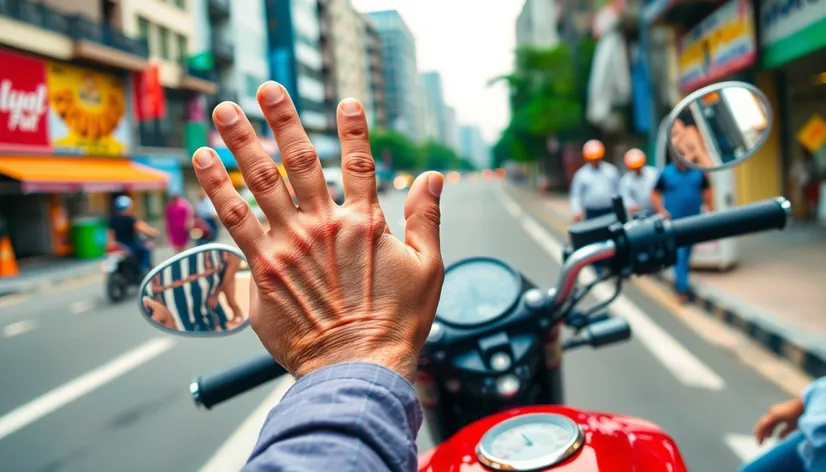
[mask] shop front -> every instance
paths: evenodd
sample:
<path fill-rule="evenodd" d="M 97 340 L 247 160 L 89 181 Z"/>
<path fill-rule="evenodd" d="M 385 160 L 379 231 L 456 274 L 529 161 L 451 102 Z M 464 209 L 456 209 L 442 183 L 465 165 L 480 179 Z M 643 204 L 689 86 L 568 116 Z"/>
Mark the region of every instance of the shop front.
<path fill-rule="evenodd" d="M 826 1 L 789 2 L 784 0 L 762 0 L 759 5 L 761 25 L 761 66 L 778 77 L 781 84 L 780 91 L 779 125 L 781 129 L 780 176 L 783 193 L 791 200 L 796 217 L 803 219 L 819 219 L 826 222 L 826 106 L 826 25 Z"/>
<path fill-rule="evenodd" d="M 75 227 L 92 224 L 105 227 L 104 219 L 110 215 L 111 196 L 122 193 L 138 194 L 165 188 L 167 179 L 165 174 L 131 162 L 127 158 L 131 145 L 131 126 L 127 112 L 125 88 L 122 79 L 113 75 L 57 61 L 48 60 L 0 49 L 0 61 L 4 66 L 0 71 L 0 215 L 8 224 L 13 249 L 17 257 L 74 254 L 78 246 L 72 236 Z"/>

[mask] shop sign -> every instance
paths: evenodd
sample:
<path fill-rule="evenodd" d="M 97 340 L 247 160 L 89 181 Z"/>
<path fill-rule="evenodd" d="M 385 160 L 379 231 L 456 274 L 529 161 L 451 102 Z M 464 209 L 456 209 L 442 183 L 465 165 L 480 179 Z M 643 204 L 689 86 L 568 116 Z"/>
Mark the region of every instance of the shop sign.
<path fill-rule="evenodd" d="M 103 156 L 118 156 L 126 154 L 129 148 L 131 129 L 125 114 L 126 106 L 124 85 L 117 77 L 55 61 L 44 61 L 27 56 L 0 50 L 0 113 L 0 150 L 8 152 L 22 151 Z"/>
<path fill-rule="evenodd" d="M 814 114 L 810 118 L 800 130 L 797 135 L 797 140 L 811 152 L 814 153 L 818 152 L 826 143 L 826 120 L 818 114 Z"/>
<path fill-rule="evenodd" d="M 826 46 L 826 0 L 761 0 L 759 6 L 759 14 L 761 29 L 761 46 L 766 50 L 764 60 L 770 68 Z"/>
<path fill-rule="evenodd" d="M 48 128 L 48 99 L 45 67 L 42 61 L 0 50 L 0 81 L 0 146 L 13 152 L 17 150 L 26 151 L 50 151 Z"/>
<path fill-rule="evenodd" d="M 679 40 L 679 87 L 685 93 L 712 82 L 719 80 L 732 73 L 754 65 L 757 57 L 756 37 L 753 10 L 750 0 L 730 0 L 702 21 Z"/>

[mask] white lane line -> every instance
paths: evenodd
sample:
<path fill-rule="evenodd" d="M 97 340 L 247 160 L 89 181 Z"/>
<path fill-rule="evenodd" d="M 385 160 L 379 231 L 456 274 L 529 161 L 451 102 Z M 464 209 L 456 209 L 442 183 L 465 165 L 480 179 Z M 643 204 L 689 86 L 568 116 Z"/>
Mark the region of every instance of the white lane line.
<path fill-rule="evenodd" d="M 93 306 L 93 301 L 86 299 L 88 300 L 81 300 L 74 302 L 69 306 L 69 310 L 70 314 L 76 315 L 81 314 L 85 312 L 90 310 Z"/>
<path fill-rule="evenodd" d="M 31 320 L 23 320 L 6 325 L 3 329 L 2 333 L 4 337 L 8 338 L 16 336 L 32 330 L 37 327 L 37 321 L 29 319 Z"/>
<path fill-rule="evenodd" d="M 155 338 L 99 367 L 63 385 L 0 417 L 0 439 L 5 437 L 102 386 L 120 376 L 158 356 L 172 347 L 176 342 L 171 338 Z"/>
<path fill-rule="evenodd" d="M 633 334 L 683 385 L 710 390 L 722 390 L 725 386 L 723 379 L 701 361 L 652 320 L 637 306 L 622 294 L 608 307 L 611 312 L 626 319 L 631 327 Z M 518 218 L 524 230 L 557 262 L 561 264 L 563 246 L 533 219 L 524 214 Z M 599 299 L 609 299 L 613 294 L 613 287 L 601 284 L 592 289 L 592 293 Z M 588 268 L 580 274 L 580 279 L 587 283 L 595 279 L 592 269 Z M 517 204 L 502 191 L 504 207 Z"/>
<path fill-rule="evenodd" d="M 258 438 L 262 426 L 267 416 L 271 410 L 282 398 L 295 381 L 290 376 L 286 375 L 279 380 L 275 389 L 260 405 L 232 434 L 202 468 L 198 472 L 223 472 L 242 469 L 253 449 Z"/>
<path fill-rule="evenodd" d="M 743 463 L 749 462 L 761 455 L 776 444 L 776 439 L 768 439 L 761 445 L 757 445 L 754 436 L 749 434 L 727 434 L 724 438 L 724 442 Z"/>

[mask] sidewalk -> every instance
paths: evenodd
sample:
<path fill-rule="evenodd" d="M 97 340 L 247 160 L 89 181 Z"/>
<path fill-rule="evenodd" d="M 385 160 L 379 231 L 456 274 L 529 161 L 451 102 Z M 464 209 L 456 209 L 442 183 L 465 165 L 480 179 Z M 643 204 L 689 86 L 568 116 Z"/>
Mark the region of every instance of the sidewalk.
<path fill-rule="evenodd" d="M 826 290 L 823 283 L 826 278 L 826 228 L 815 224 L 795 223 L 782 232 L 775 231 L 741 237 L 738 246 L 738 266 L 727 272 L 692 271 L 691 288 L 695 303 L 703 308 L 706 313 L 738 329 L 767 348 L 815 377 L 826 375 Z M 571 223 L 571 216 L 567 197 L 559 195 L 537 196 L 535 192 L 510 185 L 509 191 L 539 197 L 561 230 Z M 668 269 L 658 276 L 659 280 L 670 285 L 674 273 Z"/>
<path fill-rule="evenodd" d="M 10 295 L 38 292 L 45 290 L 70 280 L 102 275 L 100 266 L 103 258 L 88 260 L 45 256 L 41 258 L 35 258 L 20 263 L 20 276 L 13 278 L 0 278 L 0 298 Z M 166 245 L 166 238 L 163 234 L 156 239 L 156 245 L 152 255 L 153 263 L 159 264 L 173 255 L 172 249 Z M 221 228 L 217 242 L 233 244 L 232 240 L 225 229 Z"/>

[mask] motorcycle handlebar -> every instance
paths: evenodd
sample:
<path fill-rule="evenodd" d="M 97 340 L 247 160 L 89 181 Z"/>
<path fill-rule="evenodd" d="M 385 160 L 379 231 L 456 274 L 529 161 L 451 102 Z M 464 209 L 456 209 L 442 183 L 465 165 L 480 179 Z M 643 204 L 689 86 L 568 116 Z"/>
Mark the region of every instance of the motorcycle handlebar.
<path fill-rule="evenodd" d="M 274 379 L 286 373 L 286 369 L 272 359 L 268 354 L 245 362 L 229 369 L 207 377 L 199 377 L 192 382 L 190 389 L 193 399 L 198 407 L 209 409 L 216 405 Z"/>
<path fill-rule="evenodd" d="M 784 198 L 777 198 L 755 203 L 721 212 L 690 217 L 673 221 L 672 226 L 676 240 L 677 247 L 700 243 L 772 229 L 783 229 L 787 224 L 791 210 L 791 203 Z"/>

